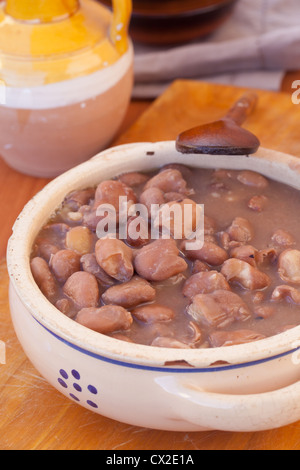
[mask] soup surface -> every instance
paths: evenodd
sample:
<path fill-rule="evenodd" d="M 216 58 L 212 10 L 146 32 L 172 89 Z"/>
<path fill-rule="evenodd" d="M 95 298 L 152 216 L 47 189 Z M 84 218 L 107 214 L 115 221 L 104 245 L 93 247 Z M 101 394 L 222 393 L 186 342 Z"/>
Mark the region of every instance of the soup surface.
<path fill-rule="evenodd" d="M 299 191 L 249 171 L 239 171 L 192 169 L 174 163 L 149 174 L 128 173 L 111 180 L 102 182 L 97 187 L 73 192 L 66 197 L 61 206 L 41 230 L 33 246 L 31 264 L 34 279 L 45 296 L 63 313 L 86 327 L 121 340 L 154 346 L 181 348 L 210 348 L 252 342 L 274 335 L 300 324 L 300 236 L 299 225 L 300 195 Z M 191 249 L 188 243 L 195 235 L 199 220 L 200 208 L 204 209 L 204 243 Z M 182 209 L 183 218 L 179 224 L 183 231 L 178 232 L 173 209 Z M 169 227 L 161 214 L 164 208 L 170 209 Z M 153 226 L 158 230 L 159 236 L 153 239 Z M 187 206 L 192 209 L 184 213 Z M 119 204 L 126 201 L 125 207 Z"/>

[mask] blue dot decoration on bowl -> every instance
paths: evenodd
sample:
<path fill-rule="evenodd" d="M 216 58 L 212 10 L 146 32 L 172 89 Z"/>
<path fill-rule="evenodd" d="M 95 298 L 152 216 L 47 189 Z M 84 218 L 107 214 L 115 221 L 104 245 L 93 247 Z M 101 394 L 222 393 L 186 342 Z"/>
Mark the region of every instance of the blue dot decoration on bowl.
<path fill-rule="evenodd" d="M 65 369 L 60 369 L 59 372 L 58 382 L 61 387 L 66 390 L 70 391 L 69 396 L 76 402 L 82 403 L 85 399 L 83 397 L 83 393 L 85 390 L 80 382 L 81 376 L 79 372 L 74 369 L 69 373 Z M 88 392 L 91 396 L 91 399 L 87 399 L 86 402 L 87 405 L 96 410 L 98 407 L 97 403 L 94 402 L 95 398 L 98 394 L 98 389 L 93 385 L 91 384 L 86 387 L 87 394 Z"/>

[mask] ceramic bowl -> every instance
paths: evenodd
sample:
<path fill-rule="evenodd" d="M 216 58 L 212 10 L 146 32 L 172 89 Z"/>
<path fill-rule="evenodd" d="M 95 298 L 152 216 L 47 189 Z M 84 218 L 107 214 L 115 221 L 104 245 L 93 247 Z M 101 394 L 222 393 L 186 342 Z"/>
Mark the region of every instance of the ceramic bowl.
<path fill-rule="evenodd" d="M 166 45 L 184 43 L 203 38 L 217 30 L 231 16 L 234 6 L 238 0 L 185 0 L 184 2 L 180 0 L 150 0 L 133 0 L 133 10 L 130 28 L 131 37 L 138 42 L 154 45 Z"/>
<path fill-rule="evenodd" d="M 174 141 L 165 142 L 132 144 L 113 148 L 105 151 L 87 162 L 55 179 L 28 203 L 14 225 L 13 234 L 8 244 L 7 259 L 10 282 L 10 302 L 12 318 L 16 333 L 25 352 L 41 375 L 54 387 L 71 400 L 86 408 L 109 418 L 133 425 L 160 430 L 179 431 L 221 430 L 230 431 L 258 431 L 280 427 L 300 419 L 300 326 L 267 339 L 243 345 L 200 350 L 159 348 L 128 343 L 99 334 L 80 325 L 62 314 L 42 295 L 31 275 L 29 260 L 32 244 L 41 227 L 70 191 L 90 186 L 126 171 L 142 171 L 157 168 L 168 163 L 184 163 L 193 167 L 239 169 L 251 169 L 300 190 L 300 164 L 297 158 L 261 148 L 258 153 L 249 157 L 241 156 L 229 156 L 182 155 L 176 151 Z"/>
<path fill-rule="evenodd" d="M 113 12 L 93 0 L 35 0 L 31 3 L 20 0 L 9 0 L 0 2 L 0 154 L 9 166 L 22 173 L 37 177 L 52 178 L 87 160 L 108 146 L 120 128 L 128 108 L 132 92 L 134 76 L 133 72 L 134 50 L 127 33 L 131 14 L 131 0 L 115 0 Z"/>
<path fill-rule="evenodd" d="M 22 173 L 37 177 L 53 178 L 89 159 L 98 152 L 108 146 L 118 131 L 124 119 L 131 98 L 133 83 L 133 64 L 134 56 L 132 44 L 128 51 L 112 65 L 85 76 L 50 84 L 24 88 L 17 91 L 7 89 L 6 106 L 0 106 L 0 114 L 2 125 L 2 131 L 0 137 L 0 154 L 9 166 Z"/>

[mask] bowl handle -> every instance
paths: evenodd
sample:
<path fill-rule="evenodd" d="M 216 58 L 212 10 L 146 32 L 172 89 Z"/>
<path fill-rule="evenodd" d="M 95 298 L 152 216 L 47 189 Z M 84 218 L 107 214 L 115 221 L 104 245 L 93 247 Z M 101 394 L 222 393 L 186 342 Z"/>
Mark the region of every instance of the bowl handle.
<path fill-rule="evenodd" d="M 300 381 L 281 389 L 264 393 L 244 395 L 236 395 L 208 392 L 201 389 L 196 389 L 194 385 L 181 383 L 177 378 L 169 376 L 161 378 L 157 380 L 164 390 L 180 399 L 180 403 L 176 401 L 176 411 L 180 414 L 180 418 L 199 427 L 204 429 L 228 431 L 235 432 L 254 432 L 272 429 L 284 426 L 300 420 Z"/>
<path fill-rule="evenodd" d="M 113 0 L 113 16 L 110 33 L 111 39 L 115 46 L 117 50 L 120 54 L 124 54 L 128 48 L 128 29 L 131 17 L 132 9 L 132 0 Z"/>

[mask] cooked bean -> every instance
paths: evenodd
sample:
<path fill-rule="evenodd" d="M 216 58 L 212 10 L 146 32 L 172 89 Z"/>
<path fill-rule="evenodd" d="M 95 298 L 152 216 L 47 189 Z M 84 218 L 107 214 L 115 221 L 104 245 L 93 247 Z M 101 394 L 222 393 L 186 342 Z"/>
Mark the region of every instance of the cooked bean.
<path fill-rule="evenodd" d="M 283 281 L 298 284 L 300 284 L 300 251 L 295 249 L 287 249 L 280 254 L 278 262 L 278 271 L 279 275 Z"/>
<path fill-rule="evenodd" d="M 181 284 L 185 281 L 187 273 L 186 271 L 181 273 L 180 273 L 173 276 L 167 279 L 160 281 L 155 281 L 155 287 L 159 289 L 164 288 L 171 287 L 173 286 L 174 287 Z"/>
<path fill-rule="evenodd" d="M 136 255 L 134 261 L 135 270 L 143 278 L 150 281 L 162 281 L 183 272 L 187 269 L 187 263 L 179 255 L 179 251 L 174 240 L 170 239 L 159 239 L 143 247 Z"/>
<path fill-rule="evenodd" d="M 183 164 L 175 163 L 165 164 L 160 170 L 160 173 L 166 170 L 171 170 L 169 169 L 178 170 L 185 179 L 188 178 L 190 178 L 193 172 L 193 170 L 189 167 Z"/>
<path fill-rule="evenodd" d="M 83 218 L 83 214 L 80 212 L 68 212 L 67 217 L 67 218 L 70 222 L 70 223 L 74 222 L 78 223 L 82 222 Z"/>
<path fill-rule="evenodd" d="M 188 344 L 184 343 L 173 338 L 167 337 L 156 337 L 151 344 L 151 346 L 165 348 L 183 349 L 187 349 L 191 347 Z"/>
<path fill-rule="evenodd" d="M 48 231 L 48 236 L 51 236 L 52 234 L 56 234 L 57 236 L 66 235 L 70 228 L 70 226 L 65 223 L 50 223 L 50 224 L 45 226 L 44 229 L 44 230 Z"/>
<path fill-rule="evenodd" d="M 226 251 L 228 251 L 230 248 L 230 244 L 231 240 L 229 235 L 228 233 L 223 231 L 218 234 L 219 238 L 219 241 L 222 248 Z"/>
<path fill-rule="evenodd" d="M 268 186 L 268 180 L 262 175 L 252 171 L 246 170 L 240 172 L 237 177 L 237 180 L 243 184 L 248 186 L 252 186 L 257 188 L 264 189 Z"/>
<path fill-rule="evenodd" d="M 81 261 L 82 269 L 87 272 L 94 275 L 101 285 L 106 286 L 111 286 L 117 281 L 111 277 L 107 275 L 105 271 L 101 268 L 97 262 L 96 257 L 94 253 L 90 253 L 90 254 L 83 255 L 80 260 Z"/>
<path fill-rule="evenodd" d="M 130 327 L 133 321 L 131 314 L 121 306 L 108 305 L 98 308 L 84 308 L 78 312 L 76 319 L 78 323 L 90 329 L 98 332 L 104 334 L 108 334 L 122 330 L 128 330 Z"/>
<path fill-rule="evenodd" d="M 36 256 L 44 258 L 48 263 L 53 255 L 59 251 L 59 247 L 48 242 L 44 240 L 39 240 L 36 244 L 34 249 Z"/>
<path fill-rule="evenodd" d="M 47 299 L 51 301 L 57 295 L 58 287 L 47 263 L 44 259 L 39 257 L 36 257 L 31 260 L 31 269 L 33 277 L 36 283 L 40 289 Z"/>
<path fill-rule="evenodd" d="M 147 209 L 148 210 L 149 218 L 151 218 L 151 215 L 155 216 L 157 211 L 159 207 L 165 203 L 164 194 L 160 189 L 155 187 L 150 187 L 152 188 L 147 189 L 141 194 L 139 199 L 140 203 L 144 205 Z M 155 206 L 158 206 L 156 212 L 155 210 Z"/>
<path fill-rule="evenodd" d="M 147 344 L 151 343 L 156 337 L 162 337 L 169 336 L 174 337 L 174 331 L 170 328 L 171 322 L 149 322 L 151 323 L 140 322 L 143 330 L 146 334 L 146 338 Z M 138 324 L 136 320 L 135 325 Z"/>
<path fill-rule="evenodd" d="M 93 237 L 91 231 L 87 227 L 81 226 L 71 228 L 68 232 L 66 236 L 66 247 L 71 250 L 82 255 L 86 254 L 91 252 L 93 248 Z"/>
<path fill-rule="evenodd" d="M 192 274 L 195 274 L 201 272 L 205 272 L 210 271 L 210 267 L 205 263 L 199 260 L 195 260 L 193 263 L 192 272 Z"/>
<path fill-rule="evenodd" d="M 125 173 L 119 176 L 119 181 L 120 181 L 127 186 L 131 187 L 138 186 L 144 184 L 148 181 L 149 177 L 146 175 L 142 173 L 136 172 L 128 172 L 130 173 Z"/>
<path fill-rule="evenodd" d="M 131 246 L 137 248 L 144 246 L 150 242 L 151 235 L 149 226 L 148 222 L 142 217 L 137 216 L 133 216 L 128 218 L 127 225 L 127 243 Z"/>
<path fill-rule="evenodd" d="M 275 310 L 272 306 L 266 305 L 260 305 L 262 306 L 257 306 L 254 310 L 254 317 L 260 319 L 264 319 L 269 318 L 275 314 Z"/>
<path fill-rule="evenodd" d="M 183 194 L 174 192 L 164 193 L 164 201 L 167 202 L 171 202 L 173 201 L 178 202 L 183 200 L 185 196 Z"/>
<path fill-rule="evenodd" d="M 128 203 L 137 203 L 137 198 L 132 188 L 129 187 L 120 181 L 112 180 L 107 180 L 109 181 L 104 181 L 98 185 L 95 195 L 95 200 L 94 209 L 101 205 L 105 205 L 108 204 L 113 206 L 118 214 L 120 205 L 120 198 L 122 197 L 127 198 Z"/>
<path fill-rule="evenodd" d="M 82 206 L 84 205 L 88 205 L 91 199 L 95 198 L 95 190 L 92 188 L 88 188 L 86 189 L 73 191 L 66 197 L 65 202 L 69 207 L 76 211 L 77 210 Z"/>
<path fill-rule="evenodd" d="M 258 250 L 251 245 L 241 245 L 243 246 L 233 248 L 230 252 L 230 256 L 233 258 L 239 259 L 248 263 L 254 267 L 257 265 L 256 260 L 258 254 Z"/>
<path fill-rule="evenodd" d="M 80 255 L 71 250 L 67 249 L 58 251 L 55 255 L 53 255 L 50 262 L 50 266 L 57 280 L 62 283 L 65 283 L 70 276 L 81 269 L 80 260 Z"/>
<path fill-rule="evenodd" d="M 271 238 L 272 242 L 278 245 L 283 246 L 292 246 L 296 244 L 294 237 L 288 232 L 284 230 L 280 229 L 278 229 L 272 236 Z"/>
<path fill-rule="evenodd" d="M 206 263 L 212 266 L 218 266 L 223 265 L 224 261 L 228 259 L 228 253 L 221 247 L 215 243 L 206 241 L 205 240 L 202 248 L 198 250 L 187 250 L 186 247 L 187 241 L 184 241 L 182 245 L 182 249 L 187 258 L 193 260 L 197 259 Z"/>
<path fill-rule="evenodd" d="M 210 334 L 210 340 L 212 347 L 216 348 L 217 347 L 226 347 L 235 345 L 244 344 L 255 341 L 263 340 L 265 336 L 257 332 L 250 330 L 238 330 L 236 331 L 216 331 Z"/>
<path fill-rule="evenodd" d="M 70 276 L 64 286 L 63 290 L 65 295 L 71 299 L 80 308 L 97 307 L 99 300 L 99 290 L 97 281 L 95 277 L 91 274 L 83 271 L 79 271 Z"/>
<path fill-rule="evenodd" d="M 266 196 L 262 195 L 258 195 L 254 196 L 249 200 L 248 205 L 249 209 L 250 209 L 256 212 L 262 212 L 266 205 L 268 200 Z"/>
<path fill-rule="evenodd" d="M 71 300 L 65 299 L 67 298 L 62 298 L 57 301 L 55 305 L 57 309 L 61 311 L 64 314 L 68 316 L 70 312 L 72 305 L 70 301 Z"/>
<path fill-rule="evenodd" d="M 278 254 L 276 249 L 272 247 L 264 249 L 258 251 L 255 256 L 256 262 L 258 266 L 260 265 L 273 263 L 277 260 Z"/>
<path fill-rule="evenodd" d="M 240 241 L 232 240 L 227 232 L 221 232 L 217 235 L 219 235 L 220 244 L 222 248 L 226 251 L 230 251 L 232 249 L 240 247 L 244 245 L 245 243 Z"/>
<path fill-rule="evenodd" d="M 188 325 L 188 342 L 194 343 L 198 343 L 201 341 L 202 337 L 202 332 L 199 326 L 200 325 L 193 321 L 190 321 Z"/>
<path fill-rule="evenodd" d="M 188 313 L 198 322 L 214 327 L 224 327 L 232 323 L 237 320 L 242 321 L 248 320 L 251 316 L 251 312 L 243 300 L 236 294 L 227 290 L 219 290 L 212 293 L 206 294 L 199 294 L 194 297 L 192 303 L 188 308 Z"/>
<path fill-rule="evenodd" d="M 154 227 L 159 227 L 163 233 L 169 234 L 172 238 L 179 239 L 189 238 L 196 230 L 200 226 L 202 215 L 202 208 L 191 199 L 184 198 L 182 201 L 172 201 L 163 205 L 158 212 L 154 220 Z"/>
<path fill-rule="evenodd" d="M 218 243 L 216 236 L 213 234 L 204 234 L 204 242 L 216 244 L 215 245 L 219 244 Z"/>
<path fill-rule="evenodd" d="M 217 232 L 217 224 L 215 220 L 213 218 L 206 215 L 204 215 L 204 231 L 205 235 L 211 235 Z"/>
<path fill-rule="evenodd" d="M 253 304 L 261 304 L 265 299 L 265 293 L 261 291 L 254 291 L 252 296 L 252 300 Z"/>
<path fill-rule="evenodd" d="M 253 229 L 250 223 L 247 219 L 240 217 L 236 217 L 233 221 L 229 228 L 228 227 L 227 232 L 232 240 L 237 241 L 244 243 L 247 243 L 252 240 L 254 234 L 253 233 Z"/>
<path fill-rule="evenodd" d="M 95 248 L 95 253 L 97 261 L 100 266 L 109 276 L 122 282 L 128 281 L 133 277 L 134 270 L 132 262 L 133 260 L 133 254 L 131 248 L 126 245 L 123 241 L 111 238 L 105 238 L 97 241 Z"/>
<path fill-rule="evenodd" d="M 300 305 L 300 291 L 294 287 L 287 285 L 280 285 L 275 288 L 272 294 L 271 300 L 275 301 L 286 300 L 293 303 L 297 305 Z"/>
<path fill-rule="evenodd" d="M 220 273 L 216 271 L 210 271 L 208 272 L 202 272 L 192 275 L 184 284 L 182 292 L 185 297 L 192 298 L 197 294 L 214 292 L 216 290 L 231 290 L 229 285 L 224 276 Z"/>
<path fill-rule="evenodd" d="M 106 290 L 102 296 L 102 300 L 103 300 L 105 304 L 112 304 L 119 305 L 125 308 L 129 308 L 134 307 L 142 303 L 150 302 L 154 300 L 156 296 L 156 292 L 149 282 L 135 275 L 130 281 L 125 283 L 113 286 Z"/>
<path fill-rule="evenodd" d="M 82 206 L 79 210 L 82 215 L 82 225 L 89 228 L 90 230 L 95 231 L 96 231 L 97 226 L 100 221 L 103 217 L 97 215 L 97 210 L 90 206 Z"/>
<path fill-rule="evenodd" d="M 221 269 L 221 272 L 229 283 L 235 283 L 241 286 L 246 289 L 253 290 L 261 290 L 265 289 L 270 286 L 271 280 L 268 275 L 247 263 L 247 262 L 237 259 L 231 258 L 233 259 L 226 260 Z"/>
<path fill-rule="evenodd" d="M 145 190 L 155 187 L 161 189 L 165 193 L 171 192 L 175 192 L 183 194 L 187 194 L 187 184 L 185 180 L 184 180 L 180 171 L 176 169 L 170 168 L 171 169 L 166 169 L 162 171 L 154 176 L 147 182 L 145 186 Z"/>
<path fill-rule="evenodd" d="M 151 304 L 147 305 L 140 306 L 132 310 L 132 315 L 140 321 L 147 323 L 164 322 L 169 321 L 174 318 L 174 312 L 171 308 L 158 304 Z"/>

